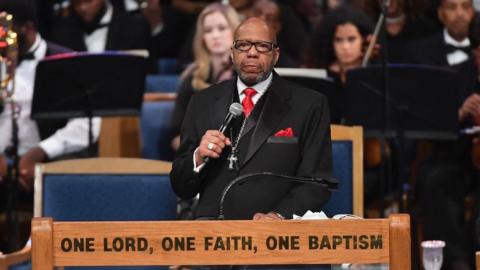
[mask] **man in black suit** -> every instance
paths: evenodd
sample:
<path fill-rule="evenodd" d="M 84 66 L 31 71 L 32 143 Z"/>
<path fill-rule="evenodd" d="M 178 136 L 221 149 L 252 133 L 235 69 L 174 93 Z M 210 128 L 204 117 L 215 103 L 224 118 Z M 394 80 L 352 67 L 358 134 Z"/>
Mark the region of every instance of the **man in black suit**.
<path fill-rule="evenodd" d="M 461 95 L 461 100 L 465 99 L 475 86 L 477 76 L 475 70 L 475 66 L 472 57 L 472 43 L 469 37 L 469 29 L 473 22 L 474 12 L 472 4 L 472 0 L 441 0 L 438 9 L 438 16 L 444 27 L 443 31 L 412 43 L 407 46 L 405 54 L 405 62 L 416 64 L 429 65 L 451 69 L 457 71 L 461 74 L 464 92 Z"/>
<path fill-rule="evenodd" d="M 468 227 L 464 219 L 464 198 L 476 184 L 475 170 L 472 166 L 471 157 L 471 138 L 460 138 L 457 142 L 435 142 L 431 154 L 422 167 L 417 181 L 418 193 L 422 217 L 423 236 L 425 240 L 442 240 L 446 241 L 444 267 L 441 269 L 473 269 L 474 252 L 469 239 Z M 438 9 L 438 16 L 444 27 L 443 32 L 412 44 L 408 58 L 412 63 L 432 65 L 449 69 L 459 72 L 462 79 L 461 91 L 457 102 L 459 107 L 458 114 L 458 121 L 465 126 L 471 125 L 471 118 L 480 116 L 480 96 L 475 93 L 477 73 L 472 56 L 471 41 L 469 37 L 469 29 L 474 17 L 474 12 L 471 0 L 441 0 Z"/>
<path fill-rule="evenodd" d="M 275 32 L 261 18 L 250 18 L 243 22 L 236 30 L 231 56 L 238 78 L 215 85 L 194 95 L 189 104 L 181 132 L 181 144 L 174 161 L 171 176 L 172 186 L 179 197 L 190 198 L 200 194 L 198 205 L 195 212 L 195 218 L 213 218 L 218 215 L 220 196 L 225 187 L 236 177 L 255 172 L 272 172 L 295 176 L 330 177 L 332 164 L 328 106 L 326 98 L 322 95 L 284 80 L 272 70 L 278 59 L 280 51 L 276 44 Z M 319 210 L 329 197 L 329 190 L 317 185 L 292 183 L 262 179 L 256 179 L 233 188 L 229 194 L 225 207 L 225 217 L 229 219 L 278 219 L 282 217 L 290 217 L 294 214 L 302 215 L 308 210 Z M 230 128 L 223 134 L 217 130 L 228 110 L 229 105 L 234 102 L 242 102 L 245 115 L 233 121 Z M 210 158 L 210 162 L 205 165 L 204 158 Z"/>
<path fill-rule="evenodd" d="M 19 131 L 19 152 L 22 156 L 20 161 L 21 183 L 27 190 L 33 188 L 33 175 L 34 163 L 56 158 L 60 156 L 82 150 L 87 146 L 87 129 L 88 123 L 86 119 L 74 119 L 70 121 L 34 121 L 30 116 L 36 67 L 39 61 L 48 56 L 72 51 L 68 49 L 44 40 L 37 30 L 36 12 L 33 0 L 0 0 L 0 11 L 5 11 L 14 16 L 13 30 L 18 34 L 19 57 L 15 73 L 15 93 L 13 98 L 20 113 L 18 117 Z M 7 103 L 0 113 L 0 180 L 4 172 L 1 165 L 4 160 L 3 152 L 11 146 L 11 108 Z M 100 130 L 100 118 L 94 118 L 93 124 L 95 140 Z"/>
<path fill-rule="evenodd" d="M 107 50 L 120 50 L 143 49 L 148 49 L 150 45 L 150 27 L 145 19 L 117 10 L 108 0 L 71 0 L 71 16 L 66 19 L 54 27 L 52 35 L 52 40 L 57 43 L 77 51 L 101 52 Z"/>

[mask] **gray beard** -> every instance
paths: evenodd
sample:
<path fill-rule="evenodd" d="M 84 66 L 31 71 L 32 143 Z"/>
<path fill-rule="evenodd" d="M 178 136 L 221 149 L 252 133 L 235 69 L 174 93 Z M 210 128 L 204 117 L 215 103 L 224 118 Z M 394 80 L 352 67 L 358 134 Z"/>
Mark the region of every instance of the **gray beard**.
<path fill-rule="evenodd" d="M 260 73 L 255 79 L 250 79 L 250 80 L 245 76 L 236 68 L 235 69 L 240 79 L 246 86 L 250 87 L 267 79 L 271 72 L 271 70 L 267 72 Z"/>

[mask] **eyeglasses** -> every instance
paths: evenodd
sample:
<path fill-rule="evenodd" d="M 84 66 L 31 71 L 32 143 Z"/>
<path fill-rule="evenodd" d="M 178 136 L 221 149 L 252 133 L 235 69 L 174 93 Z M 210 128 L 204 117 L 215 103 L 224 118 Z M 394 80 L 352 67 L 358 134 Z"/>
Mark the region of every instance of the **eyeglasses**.
<path fill-rule="evenodd" d="M 257 51 L 261 53 L 266 53 L 272 51 L 274 47 L 275 48 L 279 46 L 278 45 L 271 42 L 263 41 L 259 41 L 255 42 L 244 40 L 236 40 L 233 45 L 234 45 L 234 48 L 242 52 L 246 52 L 250 50 L 254 44 Z"/>

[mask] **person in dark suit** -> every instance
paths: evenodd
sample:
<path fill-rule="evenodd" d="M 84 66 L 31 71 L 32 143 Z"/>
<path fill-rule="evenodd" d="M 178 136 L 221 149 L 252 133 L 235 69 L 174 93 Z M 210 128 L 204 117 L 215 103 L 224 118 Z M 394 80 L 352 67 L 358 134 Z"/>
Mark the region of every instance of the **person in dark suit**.
<path fill-rule="evenodd" d="M 172 186 L 177 195 L 182 198 L 191 198 L 201 194 L 195 213 L 196 219 L 213 218 L 218 215 L 220 196 L 225 187 L 238 176 L 256 172 L 271 172 L 294 176 L 331 177 L 332 163 L 329 110 L 326 98 L 320 94 L 282 79 L 273 70 L 280 53 L 274 32 L 264 20 L 254 17 L 243 22 L 235 32 L 231 56 L 238 77 L 210 87 L 194 95 L 189 104 L 181 132 L 181 143 L 170 174 Z M 323 186 L 257 179 L 231 189 L 225 207 L 225 219 L 279 219 L 293 214 L 302 215 L 308 210 L 319 211 L 331 194 Z M 242 102 L 244 111 L 244 115 L 234 121 L 224 134 L 217 131 L 232 102 Z M 211 159 L 208 164 L 204 163 L 205 158 Z"/>
<path fill-rule="evenodd" d="M 457 0 L 445 1 L 441 0 L 438 9 L 438 16 L 444 27 L 443 31 L 411 43 L 407 46 L 405 56 L 404 62 L 408 63 L 428 65 L 447 68 L 452 70 L 457 71 L 461 74 L 464 92 L 462 94 L 461 100 L 465 99 L 476 86 L 476 80 L 477 76 L 474 62 L 472 58 L 472 41 L 469 35 L 473 22 L 474 12 L 471 0 Z"/>
<path fill-rule="evenodd" d="M 468 227 L 464 217 L 464 198 L 476 184 L 475 173 L 470 156 L 471 142 L 470 138 L 461 137 L 456 141 L 450 142 L 434 141 L 432 152 L 422 166 L 417 181 L 417 191 L 420 205 L 423 236 L 424 240 L 443 240 L 447 243 L 444 252 L 445 257 L 443 269 L 473 269 L 474 261 L 474 253 L 468 231 Z M 408 49 L 407 63 L 423 64 L 446 68 L 460 73 L 462 80 L 462 86 L 458 101 L 451 101 L 458 103 L 458 120 L 461 125 L 471 125 L 471 118 L 480 116 L 480 96 L 475 93 L 476 71 L 471 46 L 472 41 L 469 37 L 469 32 L 474 16 L 474 12 L 471 0 L 441 0 L 438 9 L 438 16 L 444 27 L 443 32 L 413 43 Z"/>
<path fill-rule="evenodd" d="M 107 50 L 120 50 L 143 49 L 148 49 L 150 45 L 150 28 L 146 20 L 141 18 L 114 8 L 110 2 L 106 0 L 71 0 L 71 16 L 60 22 L 55 26 L 52 32 L 52 41 L 77 51 L 101 52 Z"/>
<path fill-rule="evenodd" d="M 423 6 L 422 1 L 414 0 L 391 0 L 387 10 L 385 21 L 386 37 L 387 61 L 390 63 L 402 63 L 404 56 L 405 46 L 412 42 L 433 34 L 439 31 L 437 25 L 422 14 Z M 375 18 L 378 18 L 381 11 L 382 1 L 373 1 L 375 10 Z M 385 42 L 380 39 L 381 43 Z"/>

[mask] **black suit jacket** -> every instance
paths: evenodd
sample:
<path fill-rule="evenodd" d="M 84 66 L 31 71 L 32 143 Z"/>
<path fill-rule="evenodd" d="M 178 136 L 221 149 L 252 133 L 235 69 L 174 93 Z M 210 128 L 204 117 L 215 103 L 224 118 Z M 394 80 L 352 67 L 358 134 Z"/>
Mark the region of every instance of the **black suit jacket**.
<path fill-rule="evenodd" d="M 447 60 L 447 47 L 444 40 L 443 31 L 420 40 L 413 42 L 408 45 L 406 49 L 405 62 L 409 63 L 418 64 L 430 65 L 440 67 L 449 67 Z"/>
<path fill-rule="evenodd" d="M 105 46 L 105 50 L 119 50 L 142 49 L 149 49 L 150 43 L 150 30 L 147 22 L 139 17 L 123 12 L 114 8 L 112 18 L 109 27 Z M 79 20 L 76 16 L 71 16 L 58 24 L 54 29 L 52 35 L 52 40 L 57 43 L 67 47 L 76 51 L 86 51 L 87 49 L 83 38 L 84 34 Z"/>
<path fill-rule="evenodd" d="M 427 65 L 446 68 L 450 70 L 456 71 L 460 74 L 462 85 L 460 88 L 459 99 L 459 105 L 476 89 L 477 83 L 477 69 L 474 63 L 472 56 L 466 61 L 456 65 L 449 65 L 447 58 L 448 50 L 442 32 L 436 34 L 412 43 L 407 46 L 406 53 L 405 62 L 409 63 Z"/>
<path fill-rule="evenodd" d="M 181 145 L 174 160 L 171 178 L 173 188 L 179 197 L 191 198 L 200 192 L 200 197 L 196 212 L 196 217 L 216 217 L 218 213 L 220 196 L 226 185 L 238 176 L 256 172 L 272 172 L 295 176 L 330 177 L 332 170 L 329 109 L 326 98 L 320 94 L 287 81 L 274 74 L 272 83 L 264 96 L 264 105 L 257 110 L 258 103 L 248 121 L 239 145 L 239 170 L 233 172 L 226 169 L 226 159 L 230 149 L 226 147 L 219 159 L 213 159 L 197 175 L 193 170 L 193 154 L 205 131 L 218 129 L 226 114 L 236 92 L 236 78 L 210 87 L 193 95 L 188 107 L 181 134 Z M 232 189 L 225 205 L 225 214 L 227 219 L 251 219 L 256 212 L 276 211 L 287 217 L 291 217 L 293 213 L 301 215 L 307 210 L 319 210 L 329 197 L 329 191 L 318 185 L 289 183 L 273 179 L 255 179 Z M 293 128 L 294 137 L 273 137 L 276 132 L 288 128 Z"/>

